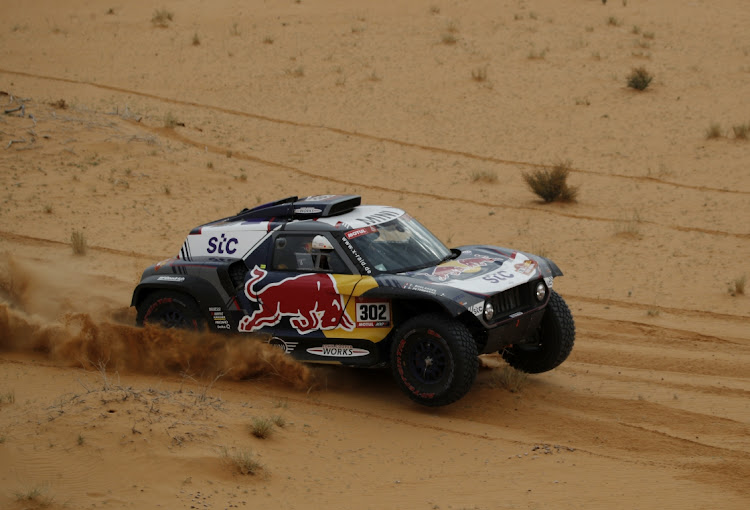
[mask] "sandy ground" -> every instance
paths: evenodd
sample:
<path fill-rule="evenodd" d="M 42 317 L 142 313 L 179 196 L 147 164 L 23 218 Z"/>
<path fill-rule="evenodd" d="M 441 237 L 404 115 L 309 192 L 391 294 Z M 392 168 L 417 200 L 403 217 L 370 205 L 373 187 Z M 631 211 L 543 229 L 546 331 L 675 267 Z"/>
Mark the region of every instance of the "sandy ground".
<path fill-rule="evenodd" d="M 733 126 L 750 126 L 750 13 L 745 0 L 566 0 L 537 0 L 370 2 L 353 0 L 162 2 L 172 19 L 157 27 L 153 2 L 3 1 L 0 7 L 0 103 L 2 107 L 0 122 L 0 508 L 266 508 L 493 509 L 500 508 L 745 509 L 750 507 L 750 298 L 735 291 L 750 271 L 750 141 L 735 137 Z M 283 196 L 355 192 L 369 202 L 406 208 L 449 244 L 488 243 L 540 253 L 554 259 L 566 274 L 555 283 L 575 314 L 578 339 L 569 361 L 550 373 L 530 377 L 518 393 L 497 383 L 503 362 L 490 357 L 469 395 L 445 409 L 422 409 L 399 393 L 387 372 L 298 365 L 259 344 L 134 329 L 129 297 L 145 266 L 175 254 L 191 227 Z M 522 173 L 567 159 L 580 196 L 577 204 L 542 204 L 524 185 Z M 639 65 L 655 76 L 646 92 L 628 89 L 625 77 Z M 254 474 L 242 474 L 231 459 L 251 451 L 260 466 Z M 256 438 L 249 429 L 259 419 L 276 420 L 271 437 Z M 83 232 L 89 248 L 84 256 L 72 254 L 71 233 Z M 707 139 L 706 132 L 715 123 L 722 137 Z"/>

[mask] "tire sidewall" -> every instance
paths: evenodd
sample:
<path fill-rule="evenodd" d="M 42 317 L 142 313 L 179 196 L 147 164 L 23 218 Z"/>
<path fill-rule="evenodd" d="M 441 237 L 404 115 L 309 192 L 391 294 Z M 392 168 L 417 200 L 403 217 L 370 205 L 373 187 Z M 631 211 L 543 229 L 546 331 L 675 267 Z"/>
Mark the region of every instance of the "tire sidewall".
<path fill-rule="evenodd" d="M 408 320 L 395 332 L 391 345 L 391 367 L 394 379 L 401 390 L 416 402 L 429 406 L 440 406 L 449 404 L 464 396 L 472 386 L 478 372 L 478 356 L 476 344 L 471 334 L 465 326 L 459 322 L 436 314 L 424 314 Z M 434 381 L 428 381 L 416 374 L 415 361 L 416 351 L 420 344 L 424 347 L 425 343 L 431 344 L 432 353 L 441 353 L 445 364 L 442 375 Z"/>
<path fill-rule="evenodd" d="M 432 328 L 412 327 L 394 340 L 393 352 L 394 374 L 405 390 L 418 399 L 433 399 L 445 393 L 449 388 L 455 377 L 455 356 L 448 343 L 439 332 Z M 419 346 L 428 342 L 437 347 L 445 357 L 446 364 L 442 376 L 433 384 L 420 379 L 416 373 L 416 368 L 412 366 Z"/>
<path fill-rule="evenodd" d="M 197 305 L 191 297 L 175 292 L 167 292 L 161 291 L 153 294 L 146 298 L 139 308 L 137 321 L 139 325 L 144 325 L 148 324 L 157 325 L 164 327 L 177 327 L 183 329 L 199 330 L 203 324 Z M 170 312 L 178 313 L 183 317 L 183 321 L 179 324 L 173 325 L 165 325 L 163 318 L 164 314 Z"/>

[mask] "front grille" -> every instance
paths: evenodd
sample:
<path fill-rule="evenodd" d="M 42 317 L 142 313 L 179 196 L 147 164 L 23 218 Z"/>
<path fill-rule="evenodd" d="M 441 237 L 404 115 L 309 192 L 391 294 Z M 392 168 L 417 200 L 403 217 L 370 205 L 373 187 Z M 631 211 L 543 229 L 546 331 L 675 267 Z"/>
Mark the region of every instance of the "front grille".
<path fill-rule="evenodd" d="M 536 299 L 535 294 L 536 286 L 540 280 L 533 280 L 522 285 L 506 290 L 491 297 L 490 301 L 495 311 L 495 317 L 492 322 L 500 321 L 508 318 L 509 315 L 521 311 L 526 311 L 541 304 Z"/>

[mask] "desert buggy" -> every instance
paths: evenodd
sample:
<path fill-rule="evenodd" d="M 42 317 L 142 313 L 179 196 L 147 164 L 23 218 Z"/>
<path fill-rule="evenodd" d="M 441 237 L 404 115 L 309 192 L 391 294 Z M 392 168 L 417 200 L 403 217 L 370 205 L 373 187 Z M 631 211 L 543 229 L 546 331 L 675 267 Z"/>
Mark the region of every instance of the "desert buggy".
<path fill-rule="evenodd" d="M 302 198 L 292 197 L 252 208 L 191 230 L 178 255 L 147 268 L 132 297 L 139 325 L 150 323 L 164 326 L 267 335 L 267 340 L 298 360 L 368 367 L 389 365 L 398 385 L 412 400 L 432 407 L 453 403 L 468 392 L 478 374 L 478 354 L 499 352 L 511 366 L 528 373 L 542 373 L 560 365 L 572 350 L 575 334 L 574 320 L 565 302 L 552 288 L 554 278 L 563 274 L 550 259 L 494 246 L 465 246 L 449 249 L 417 221 L 402 210 L 391 207 L 362 205 L 359 195 L 326 195 Z"/>

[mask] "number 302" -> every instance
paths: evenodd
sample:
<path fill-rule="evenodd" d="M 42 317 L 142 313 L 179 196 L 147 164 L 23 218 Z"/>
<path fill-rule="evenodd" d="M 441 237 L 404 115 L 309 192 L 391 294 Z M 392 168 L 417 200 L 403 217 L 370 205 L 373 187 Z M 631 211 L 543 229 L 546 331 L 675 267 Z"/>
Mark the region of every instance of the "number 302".
<path fill-rule="evenodd" d="M 357 303 L 357 316 L 359 321 L 389 321 L 389 307 L 388 303 Z"/>

